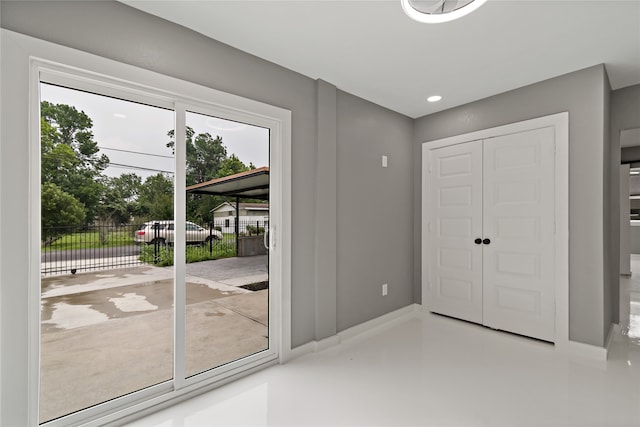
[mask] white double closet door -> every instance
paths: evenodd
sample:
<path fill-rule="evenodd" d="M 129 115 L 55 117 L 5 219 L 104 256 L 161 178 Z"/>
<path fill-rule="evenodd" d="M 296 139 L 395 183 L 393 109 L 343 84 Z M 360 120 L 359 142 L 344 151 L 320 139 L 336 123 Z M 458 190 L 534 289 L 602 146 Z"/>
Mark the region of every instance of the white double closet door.
<path fill-rule="evenodd" d="M 427 304 L 430 311 L 482 324 L 486 326 L 549 341 L 555 339 L 555 235 L 554 196 L 555 147 L 553 126 L 428 150 L 429 202 L 427 242 L 428 252 L 428 287 Z"/>

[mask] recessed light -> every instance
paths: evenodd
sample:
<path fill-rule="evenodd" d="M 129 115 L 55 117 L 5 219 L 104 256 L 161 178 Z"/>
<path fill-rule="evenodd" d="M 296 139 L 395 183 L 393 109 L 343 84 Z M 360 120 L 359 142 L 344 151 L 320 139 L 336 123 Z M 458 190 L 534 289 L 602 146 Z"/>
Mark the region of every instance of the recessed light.
<path fill-rule="evenodd" d="M 442 98 L 442 96 L 438 95 L 434 95 L 427 98 L 428 103 L 429 102 L 437 102 L 441 100 Z"/>

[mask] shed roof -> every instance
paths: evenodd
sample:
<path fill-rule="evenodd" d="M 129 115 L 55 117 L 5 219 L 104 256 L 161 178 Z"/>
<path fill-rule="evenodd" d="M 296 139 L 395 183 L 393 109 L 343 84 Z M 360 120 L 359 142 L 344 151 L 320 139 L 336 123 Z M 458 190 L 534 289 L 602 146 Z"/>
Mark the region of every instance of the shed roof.
<path fill-rule="evenodd" d="M 218 195 L 224 196 L 268 200 L 269 194 L 269 166 L 259 168 L 193 185 L 186 188 L 187 193 Z"/>
<path fill-rule="evenodd" d="M 269 203 L 246 203 L 240 202 L 238 206 L 240 210 L 255 211 L 269 211 Z M 212 213 L 219 210 L 226 206 L 227 207 L 235 211 L 236 209 L 236 203 L 227 201 L 220 204 L 211 210 Z"/>

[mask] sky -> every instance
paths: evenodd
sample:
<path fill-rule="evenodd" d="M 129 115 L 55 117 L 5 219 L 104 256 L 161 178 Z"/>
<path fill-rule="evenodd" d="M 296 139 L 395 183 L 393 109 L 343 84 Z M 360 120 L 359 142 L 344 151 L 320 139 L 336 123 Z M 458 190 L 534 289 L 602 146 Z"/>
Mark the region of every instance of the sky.
<path fill-rule="evenodd" d="M 170 140 L 166 133 L 174 128 L 174 115 L 173 111 L 42 83 L 41 88 L 41 99 L 55 104 L 68 104 L 83 112 L 92 119 L 94 139 L 100 148 L 100 152 L 105 154 L 109 157 L 111 164 L 105 171 L 105 175 L 112 176 L 134 172 L 143 178 L 161 172 L 173 173 L 175 169 L 172 149 L 165 146 Z M 269 166 L 269 129 L 193 113 L 187 113 L 187 126 L 194 128 L 196 134 L 207 132 L 214 137 L 221 136 L 229 156 L 233 153 L 245 164 L 253 163 L 256 167 Z"/>

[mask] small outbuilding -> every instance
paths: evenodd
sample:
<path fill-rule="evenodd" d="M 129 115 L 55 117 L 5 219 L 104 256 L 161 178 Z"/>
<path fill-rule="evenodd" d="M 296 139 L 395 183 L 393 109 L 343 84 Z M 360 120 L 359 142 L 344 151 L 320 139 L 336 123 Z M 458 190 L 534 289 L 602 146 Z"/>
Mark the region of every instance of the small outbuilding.
<path fill-rule="evenodd" d="M 233 198 L 235 196 L 235 202 L 224 202 L 212 210 L 213 224 L 224 233 L 234 233 L 236 237 L 236 252 L 238 256 L 249 255 L 256 255 L 257 240 L 263 239 L 259 235 L 268 232 L 269 210 L 269 166 L 259 168 L 193 185 L 186 188 L 187 193 L 215 195 Z M 268 203 L 240 202 L 240 199 L 264 200 Z M 255 248 L 248 251 L 243 250 L 243 246 Z M 252 238 L 255 242 L 243 241 Z"/>

